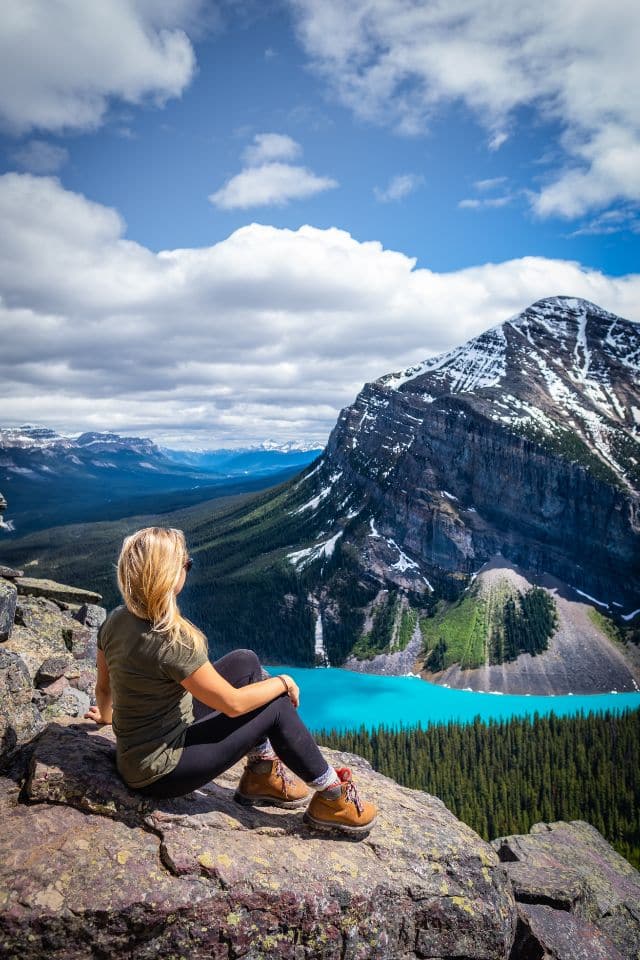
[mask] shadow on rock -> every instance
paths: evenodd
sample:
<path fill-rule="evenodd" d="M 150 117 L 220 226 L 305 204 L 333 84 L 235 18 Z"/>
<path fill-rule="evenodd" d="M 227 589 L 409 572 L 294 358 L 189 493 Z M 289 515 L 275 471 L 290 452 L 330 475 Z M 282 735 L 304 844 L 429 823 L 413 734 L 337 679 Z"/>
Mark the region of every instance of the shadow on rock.
<path fill-rule="evenodd" d="M 181 797 L 160 800 L 146 797 L 128 787 L 117 771 L 115 739 L 111 726 L 99 727 L 90 722 L 70 719 L 51 723 L 30 746 L 29 757 L 23 755 L 21 776 L 14 764 L 14 779 L 24 779 L 20 800 L 32 803 L 42 802 L 63 804 L 134 825 L 145 825 L 157 829 L 188 821 L 194 828 L 219 826 L 227 830 L 253 831 L 262 835 L 309 834 L 312 830 L 302 822 L 302 808 L 292 809 L 238 805 L 233 798 L 241 767 L 237 765 L 202 787 Z M 336 833 L 335 839 L 350 842 L 355 838 Z"/>

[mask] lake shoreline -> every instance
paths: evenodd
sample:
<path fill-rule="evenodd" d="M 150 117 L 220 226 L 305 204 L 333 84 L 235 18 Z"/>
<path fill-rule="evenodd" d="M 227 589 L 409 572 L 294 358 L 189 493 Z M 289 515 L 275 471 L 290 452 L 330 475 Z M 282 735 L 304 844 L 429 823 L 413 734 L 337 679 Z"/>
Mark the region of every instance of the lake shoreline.
<path fill-rule="evenodd" d="M 563 716 L 584 713 L 640 709 L 640 693 L 598 693 L 537 696 L 533 694 L 506 694 L 499 691 L 483 692 L 448 687 L 413 676 L 393 677 L 360 673 L 329 667 L 296 667 L 281 665 L 265 665 L 270 674 L 285 672 L 293 676 L 301 690 L 300 713 L 306 724 L 313 730 L 327 729 L 354 730 L 364 726 L 375 730 L 379 725 L 412 727 L 453 722 L 472 723 L 478 716 L 483 721 L 507 719 L 511 717 L 553 714 Z"/>

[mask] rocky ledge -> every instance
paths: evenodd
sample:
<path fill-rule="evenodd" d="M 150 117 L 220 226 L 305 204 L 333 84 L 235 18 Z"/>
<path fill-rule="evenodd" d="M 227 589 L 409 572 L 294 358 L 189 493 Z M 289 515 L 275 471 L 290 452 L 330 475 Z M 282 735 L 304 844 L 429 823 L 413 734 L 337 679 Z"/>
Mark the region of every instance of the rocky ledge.
<path fill-rule="evenodd" d="M 98 629 L 107 612 L 97 604 L 101 598 L 99 594 L 47 580 L 25 579 L 20 571 L 0 566 L 0 756 L 6 755 L 39 732 L 47 722 L 57 717 L 82 716 L 89 706 L 95 685 L 96 641 Z"/>
<path fill-rule="evenodd" d="M 83 720 L 77 698 L 72 704 L 76 717 L 63 714 L 64 693 L 45 703 L 41 691 L 62 679 L 61 689 L 81 691 L 78 684 L 104 610 L 58 599 L 18 595 L 10 637 L 0 645 L 0 708 L 4 730 L 0 784 L 0 953 L 15 960 L 101 960 L 105 957 L 227 960 L 273 958 L 292 960 L 404 960 L 410 958 L 490 960 L 637 958 L 640 954 L 640 876 L 586 823 L 538 824 L 528 836 L 500 838 L 489 845 L 429 794 L 404 788 L 373 771 L 362 758 L 324 750 L 330 764 L 351 766 L 364 794 L 379 804 L 380 814 L 371 834 L 358 841 L 316 832 L 303 825 L 301 811 L 239 806 L 232 800 L 240 765 L 198 790 L 174 801 L 151 801 L 128 789 L 116 773 L 113 729 Z"/>

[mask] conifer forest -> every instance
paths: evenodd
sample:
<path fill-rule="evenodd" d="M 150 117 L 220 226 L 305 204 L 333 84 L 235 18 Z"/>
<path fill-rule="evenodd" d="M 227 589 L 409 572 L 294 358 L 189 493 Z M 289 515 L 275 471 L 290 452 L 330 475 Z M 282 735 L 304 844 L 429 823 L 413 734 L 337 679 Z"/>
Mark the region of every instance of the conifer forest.
<path fill-rule="evenodd" d="M 322 730 L 316 733 L 319 744 L 365 756 L 376 770 L 411 788 L 422 789 L 440 798 L 451 811 L 487 840 L 510 834 L 528 832 L 533 823 L 583 819 L 595 826 L 620 854 L 638 868 L 640 864 L 640 710 L 560 717 L 552 715 L 484 722 L 479 716 L 470 724 L 453 723 L 406 729 L 379 727 L 370 733 L 363 726 L 357 731 Z"/>

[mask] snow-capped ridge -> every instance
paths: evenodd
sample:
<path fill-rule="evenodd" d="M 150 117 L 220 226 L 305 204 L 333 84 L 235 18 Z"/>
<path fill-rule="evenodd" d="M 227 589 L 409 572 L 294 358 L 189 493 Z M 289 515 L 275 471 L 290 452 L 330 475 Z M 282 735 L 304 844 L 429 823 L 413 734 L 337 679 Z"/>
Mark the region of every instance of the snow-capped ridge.
<path fill-rule="evenodd" d="M 435 378 L 447 382 L 448 392 L 470 392 L 482 387 L 497 386 L 506 373 L 505 358 L 507 344 L 502 324 L 498 324 L 465 343 L 451 350 L 427 359 L 417 365 L 407 368 L 403 371 L 382 376 L 377 382 L 396 390 L 407 382 L 429 373 L 443 371 L 442 376 Z"/>
<path fill-rule="evenodd" d="M 640 325 L 622 318 L 585 299 L 567 296 L 554 296 L 538 300 L 524 310 L 454 348 L 401 371 L 383 376 L 372 385 L 375 389 L 360 395 L 358 427 L 350 432 L 350 449 L 358 450 L 361 436 L 375 433 L 378 418 L 390 391 L 398 391 L 412 401 L 405 417 L 415 423 L 417 411 L 436 401 L 462 417 L 472 410 L 532 439 L 597 469 L 600 460 L 611 479 L 615 476 L 624 486 L 636 489 L 640 480 L 640 394 L 637 387 L 640 370 Z M 403 432 L 402 450 L 410 450 L 412 428 Z M 463 402 L 453 407 L 448 399 L 455 395 Z"/>

